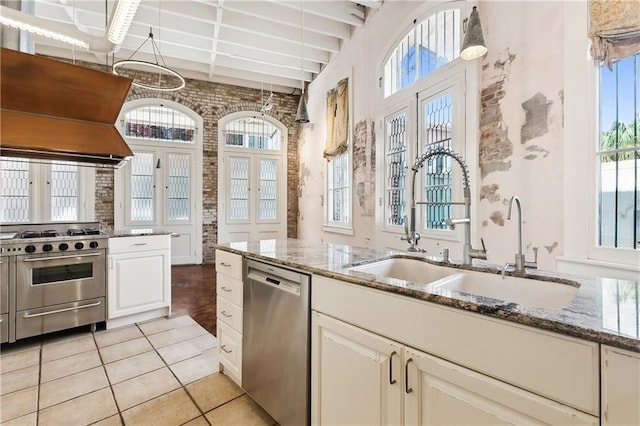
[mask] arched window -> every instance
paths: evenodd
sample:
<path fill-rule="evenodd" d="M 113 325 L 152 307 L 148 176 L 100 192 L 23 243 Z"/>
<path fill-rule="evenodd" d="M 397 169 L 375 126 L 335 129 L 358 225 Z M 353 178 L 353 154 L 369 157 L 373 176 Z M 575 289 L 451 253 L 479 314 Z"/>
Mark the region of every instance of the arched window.
<path fill-rule="evenodd" d="M 242 147 L 254 149 L 277 150 L 281 150 L 281 130 L 275 125 L 261 117 L 255 116 L 246 116 L 227 122 L 223 129 L 224 142 L 227 147 Z"/>
<path fill-rule="evenodd" d="M 153 140 L 180 143 L 195 143 L 195 136 L 196 124 L 194 120 L 182 112 L 162 105 L 153 105 L 137 108 L 129 111 L 125 114 L 124 125 L 124 133 L 127 138 Z"/>
<path fill-rule="evenodd" d="M 408 86 L 458 57 L 460 52 L 460 39 L 461 35 L 460 20 L 460 8 L 451 8 L 439 11 L 413 27 L 401 40 L 392 52 L 385 63 L 384 70 L 384 96 L 387 97 Z"/>

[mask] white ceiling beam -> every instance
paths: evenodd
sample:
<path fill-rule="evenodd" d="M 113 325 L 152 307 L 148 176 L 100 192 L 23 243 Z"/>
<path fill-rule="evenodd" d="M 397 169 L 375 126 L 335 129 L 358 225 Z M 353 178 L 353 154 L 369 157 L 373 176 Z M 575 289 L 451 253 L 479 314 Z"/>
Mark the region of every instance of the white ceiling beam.
<path fill-rule="evenodd" d="M 382 6 L 383 2 L 383 0 L 350 0 L 351 2 L 362 5 L 371 9 L 378 9 Z"/>
<path fill-rule="evenodd" d="M 258 18 L 241 14 L 235 11 L 227 10 L 222 21 L 223 26 L 235 27 L 261 36 L 264 35 L 283 40 L 292 40 L 301 41 L 301 35 L 300 30 Z M 340 50 L 340 40 L 337 38 L 305 31 L 304 40 L 305 44 L 316 48 L 336 53 Z"/>
<path fill-rule="evenodd" d="M 220 41 L 225 44 L 235 45 L 241 47 L 250 47 L 261 50 L 265 52 L 272 52 L 283 55 L 299 58 L 301 53 L 299 42 L 276 39 L 267 36 L 259 37 L 240 29 L 233 27 L 226 27 L 222 26 L 220 33 Z M 304 58 L 321 64 L 328 64 L 330 57 L 329 51 L 313 48 L 305 44 L 304 53 Z"/>
<path fill-rule="evenodd" d="M 305 13 L 305 19 L 308 14 L 319 16 L 358 27 L 364 25 L 364 13 L 357 5 L 349 2 L 333 1 L 305 1 L 302 7 Z M 300 1 L 265 0 L 267 1 L 279 4 L 298 11 L 301 9 Z M 330 2 L 330 6 L 326 5 Z"/>
<path fill-rule="evenodd" d="M 270 3 L 263 1 L 229 1 L 224 5 L 225 10 L 231 10 L 246 15 L 268 20 L 280 24 L 291 26 L 299 30 L 301 23 L 301 12 L 275 3 Z M 347 24 L 323 17 L 310 15 L 305 17 L 304 27 L 307 30 L 337 38 L 344 40 L 348 40 L 351 35 L 351 27 Z"/>
<path fill-rule="evenodd" d="M 154 37 L 155 41 L 161 48 L 166 44 L 182 45 L 186 48 L 190 48 L 210 51 L 212 46 L 212 40 L 211 35 L 213 31 L 213 25 L 209 29 L 209 35 L 198 35 L 184 31 L 177 31 L 172 28 L 163 28 L 159 35 L 156 28 L 153 29 Z M 130 27 L 128 34 L 123 43 L 123 45 L 136 48 L 141 45 L 144 41 L 148 39 L 149 27 L 145 25 L 134 23 Z"/>
<path fill-rule="evenodd" d="M 218 7 L 214 5 L 198 2 L 192 0 L 186 1 L 169 1 L 161 0 L 159 4 L 158 1 L 146 2 L 143 0 L 134 19 L 139 20 L 138 14 L 141 10 L 156 16 L 155 17 L 156 26 L 158 19 L 158 3 L 160 6 L 160 17 L 162 25 L 171 25 L 173 19 L 177 17 L 187 18 L 191 20 L 209 23 L 214 23 L 217 19 Z"/>
<path fill-rule="evenodd" d="M 216 62 L 216 67 L 222 66 L 239 70 L 250 70 L 258 74 L 277 76 L 292 79 L 296 79 L 300 80 L 301 76 L 300 70 L 284 68 L 278 66 L 244 58 L 233 57 L 218 55 Z M 302 80 L 309 82 L 312 78 L 312 74 L 309 72 L 302 72 Z"/>
<path fill-rule="evenodd" d="M 216 22 L 213 29 L 212 40 L 212 48 L 210 54 L 209 79 L 213 78 L 215 70 L 216 62 L 219 46 L 219 37 L 224 10 L 221 6 L 216 13 Z M 219 5 L 222 6 L 224 1 L 225 0 L 219 0 Z"/>
<path fill-rule="evenodd" d="M 257 49 L 246 47 L 238 48 L 240 47 L 224 43 L 221 39 L 217 50 L 220 55 L 248 59 L 263 63 L 265 63 L 300 71 L 301 62 L 299 57 L 295 58 L 294 57 L 281 55 L 273 52 L 267 52 Z M 305 60 L 303 69 L 308 72 L 316 74 L 320 72 L 321 68 L 319 63 L 311 61 Z"/>
<path fill-rule="evenodd" d="M 297 79 L 292 79 L 275 76 L 271 77 L 254 71 L 249 69 L 240 70 L 219 65 L 216 68 L 216 76 L 232 77 L 248 81 L 256 82 L 258 85 L 263 84 L 265 89 L 270 86 L 272 82 L 274 86 L 281 86 L 290 87 L 292 91 L 300 88 L 300 81 Z M 251 87 L 257 88 L 255 84 Z M 216 81 L 215 76 L 213 81 Z"/>

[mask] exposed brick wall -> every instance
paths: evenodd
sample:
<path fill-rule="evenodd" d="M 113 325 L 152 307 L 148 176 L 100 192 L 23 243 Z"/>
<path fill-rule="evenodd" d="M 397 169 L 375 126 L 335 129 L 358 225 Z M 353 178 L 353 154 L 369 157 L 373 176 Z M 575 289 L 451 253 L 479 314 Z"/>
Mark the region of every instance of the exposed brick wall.
<path fill-rule="evenodd" d="M 214 258 L 213 244 L 217 241 L 218 221 L 217 190 L 218 158 L 218 120 L 231 113 L 242 111 L 252 111 L 260 114 L 262 95 L 260 90 L 203 81 L 187 79 L 186 87 L 177 92 L 160 92 L 132 87 L 126 101 L 146 98 L 165 99 L 179 103 L 198 113 L 203 119 L 203 219 L 203 263 L 213 262 Z M 288 202 L 287 237 L 297 238 L 299 170 L 298 142 L 299 126 L 294 120 L 299 97 L 275 92 L 273 101 L 274 107 L 266 113 L 283 123 L 288 128 L 287 175 Z M 96 219 L 104 227 L 109 229 L 114 227 L 114 210 L 113 171 L 96 169 Z M 84 66 L 104 70 L 104 66 L 100 65 L 80 63 Z"/>

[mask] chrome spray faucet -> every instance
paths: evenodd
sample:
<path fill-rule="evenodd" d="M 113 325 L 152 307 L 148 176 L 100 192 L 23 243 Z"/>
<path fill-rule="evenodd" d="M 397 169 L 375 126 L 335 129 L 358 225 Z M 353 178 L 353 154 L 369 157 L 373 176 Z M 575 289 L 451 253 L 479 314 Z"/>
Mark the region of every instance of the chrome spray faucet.
<path fill-rule="evenodd" d="M 514 195 L 511 198 L 509 202 L 509 207 L 507 215 L 507 220 L 511 220 L 513 206 L 515 202 L 518 212 L 518 250 L 515 256 L 515 272 L 521 273 L 525 272 L 525 268 L 537 268 L 537 247 L 533 247 L 534 253 L 534 262 L 526 261 L 522 248 L 523 244 L 522 231 L 522 212 L 520 198 Z M 504 268 L 511 266 L 509 263 Z"/>

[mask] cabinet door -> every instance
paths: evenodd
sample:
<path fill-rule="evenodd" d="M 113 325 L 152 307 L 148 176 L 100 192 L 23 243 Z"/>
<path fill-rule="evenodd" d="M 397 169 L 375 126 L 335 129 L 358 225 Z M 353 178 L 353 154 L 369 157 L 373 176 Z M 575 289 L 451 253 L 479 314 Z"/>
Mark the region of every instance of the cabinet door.
<path fill-rule="evenodd" d="M 163 307 L 170 306 L 170 256 L 168 250 L 162 250 L 109 256 L 109 268 L 108 277 L 109 285 L 108 300 L 109 304 L 108 309 L 110 319 Z"/>
<path fill-rule="evenodd" d="M 602 425 L 640 425 L 640 354 L 602 345 L 602 352 Z"/>
<path fill-rule="evenodd" d="M 563 405 L 443 360 L 412 349 L 405 349 L 404 360 L 406 368 L 405 413 L 406 425 L 441 425 L 445 424 L 474 425 L 537 424 L 598 425 L 599 419 Z"/>
<path fill-rule="evenodd" d="M 402 424 L 402 385 L 401 358 L 402 346 L 392 341 L 315 312 L 312 313 L 312 424 L 319 425 L 358 424 L 363 425 Z"/>

